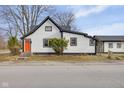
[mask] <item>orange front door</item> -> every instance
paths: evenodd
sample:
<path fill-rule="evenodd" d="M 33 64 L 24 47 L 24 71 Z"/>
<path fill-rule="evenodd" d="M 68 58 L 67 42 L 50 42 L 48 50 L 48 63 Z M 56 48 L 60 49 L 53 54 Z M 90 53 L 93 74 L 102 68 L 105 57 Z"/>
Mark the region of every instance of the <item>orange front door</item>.
<path fill-rule="evenodd" d="M 24 52 L 31 52 L 31 43 L 30 39 L 25 39 L 25 40 Z"/>

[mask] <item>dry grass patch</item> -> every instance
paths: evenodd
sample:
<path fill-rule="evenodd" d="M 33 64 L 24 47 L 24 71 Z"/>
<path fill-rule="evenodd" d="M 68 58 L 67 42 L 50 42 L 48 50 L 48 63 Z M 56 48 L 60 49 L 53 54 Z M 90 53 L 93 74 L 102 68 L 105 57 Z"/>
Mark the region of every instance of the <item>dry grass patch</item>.
<path fill-rule="evenodd" d="M 105 60 L 107 59 L 103 56 L 97 56 L 93 55 L 95 56 L 91 55 L 85 55 L 87 56 L 81 55 L 82 56 L 76 55 L 78 56 L 70 55 L 64 55 L 60 56 L 52 55 L 47 56 L 49 55 L 43 56 L 38 55 L 40 56 L 36 55 L 33 55 L 35 56 L 32 56 L 27 60 L 32 61 L 69 61 L 73 62 L 78 61 L 100 61 Z"/>
<path fill-rule="evenodd" d="M 48 61 L 53 61 L 68 62 L 96 62 L 97 61 L 98 62 L 112 60 L 124 60 L 124 54 L 118 55 L 116 54 L 111 56 L 113 57 L 110 59 L 107 58 L 107 54 L 102 54 L 104 55 L 63 55 L 59 56 L 55 55 L 33 55 L 27 59 L 25 60 L 21 60 L 21 62 L 24 61 L 25 62 L 30 61 L 28 62 L 33 61 L 37 61 L 41 62 Z M 15 60 L 19 57 L 17 56 L 13 56 L 9 54 L 0 54 L 0 62 L 5 61 L 17 61 Z"/>
<path fill-rule="evenodd" d="M 0 54 L 0 62 L 5 61 L 12 61 L 16 60 L 17 56 L 13 56 L 9 54 Z"/>
<path fill-rule="evenodd" d="M 110 60 L 122 60 L 123 62 L 124 58 L 124 54 L 112 54 L 110 59 L 108 58 L 108 54 L 103 54 L 101 55 L 109 59 Z"/>

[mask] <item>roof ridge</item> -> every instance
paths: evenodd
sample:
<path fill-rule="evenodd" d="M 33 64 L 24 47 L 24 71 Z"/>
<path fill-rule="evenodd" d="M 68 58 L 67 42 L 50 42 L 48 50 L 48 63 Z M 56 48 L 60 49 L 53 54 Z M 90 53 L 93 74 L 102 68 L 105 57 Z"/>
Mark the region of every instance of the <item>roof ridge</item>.
<path fill-rule="evenodd" d="M 61 32 L 61 29 L 57 23 L 49 16 L 48 16 L 43 20 L 31 31 L 25 35 L 20 38 L 22 39 L 28 36 L 36 31 L 43 23 L 49 19 L 51 21 L 60 29 Z"/>
<path fill-rule="evenodd" d="M 22 37 L 20 38 L 22 39 L 30 35 L 36 31 L 41 25 L 49 19 L 52 23 L 56 25 L 60 31 L 65 32 L 72 33 L 76 34 L 83 35 L 89 38 L 93 38 L 94 37 L 90 36 L 86 33 L 81 32 L 77 31 L 71 31 L 73 30 L 68 31 L 64 29 L 63 29 L 49 16 L 47 16 L 42 22 L 41 20 L 41 24 L 40 22 L 35 28 L 34 26 L 34 29 Z"/>

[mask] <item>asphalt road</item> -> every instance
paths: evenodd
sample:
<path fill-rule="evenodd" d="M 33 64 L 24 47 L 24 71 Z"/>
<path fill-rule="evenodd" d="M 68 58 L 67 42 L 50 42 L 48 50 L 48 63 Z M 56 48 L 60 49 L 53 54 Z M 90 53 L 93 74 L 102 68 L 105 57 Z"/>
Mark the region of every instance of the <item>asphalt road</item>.
<path fill-rule="evenodd" d="M 100 88 L 111 88 L 109 87 L 116 88 L 123 88 L 124 86 L 124 63 L 115 64 L 111 63 L 100 64 L 94 63 L 96 64 L 70 64 L 72 63 L 65 65 L 67 64 L 61 65 L 64 63 L 62 63 L 58 65 L 54 65 L 55 63 L 51 65 L 28 65 L 14 65 L 0 66 L 0 87 L 6 88 L 10 87 L 9 88 L 47 88 Z"/>

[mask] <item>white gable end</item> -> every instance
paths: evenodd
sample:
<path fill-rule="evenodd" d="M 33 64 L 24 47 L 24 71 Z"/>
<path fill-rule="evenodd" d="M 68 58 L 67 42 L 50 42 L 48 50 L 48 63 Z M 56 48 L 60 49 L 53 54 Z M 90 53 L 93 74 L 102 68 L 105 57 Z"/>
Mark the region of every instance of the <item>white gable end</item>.
<path fill-rule="evenodd" d="M 48 20 L 42 25 L 40 25 L 42 26 L 38 28 L 35 32 L 25 38 L 31 39 L 31 43 L 32 41 L 31 46 L 31 51 L 33 52 L 37 52 L 37 53 L 41 52 L 45 53 L 46 52 L 55 52 L 50 48 L 45 47 L 47 48 L 43 48 L 43 39 L 54 38 L 61 38 L 61 34 L 60 31 L 56 25 L 49 20 Z M 52 31 L 45 31 L 45 26 L 52 26 Z"/>

